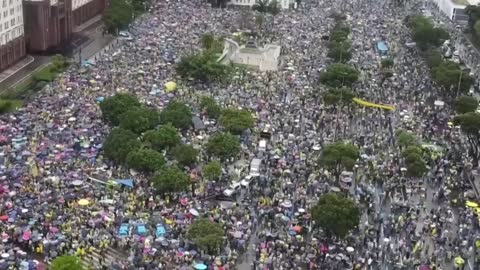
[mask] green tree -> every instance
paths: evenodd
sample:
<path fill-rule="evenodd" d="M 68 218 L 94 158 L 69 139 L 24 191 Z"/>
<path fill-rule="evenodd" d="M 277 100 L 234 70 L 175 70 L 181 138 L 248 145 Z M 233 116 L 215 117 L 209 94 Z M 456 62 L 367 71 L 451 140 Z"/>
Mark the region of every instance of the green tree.
<path fill-rule="evenodd" d="M 181 140 L 181 138 L 177 131 L 175 127 L 173 127 L 170 123 L 161 126 L 158 130 L 149 130 L 143 134 L 143 141 L 148 145 L 158 151 L 171 148 L 179 144 Z"/>
<path fill-rule="evenodd" d="M 268 5 L 268 13 L 269 13 L 274 17 L 279 14 L 281 10 L 280 3 L 276 0 L 271 0 Z"/>
<path fill-rule="evenodd" d="M 443 61 L 438 67 L 434 68 L 432 74 L 434 79 L 437 84 L 441 86 L 447 91 L 451 89 L 459 90 L 462 94 L 468 92 L 474 80 L 469 74 L 461 69 L 458 64 L 457 64 L 452 61 Z M 458 91 L 454 91 L 450 93 L 453 95 Z"/>
<path fill-rule="evenodd" d="M 417 145 L 410 145 L 405 148 L 405 149 L 402 153 L 402 154 L 405 159 L 409 159 L 407 157 L 410 155 L 416 155 L 421 156 L 423 153 L 422 149 Z"/>
<path fill-rule="evenodd" d="M 86 270 L 83 266 L 80 259 L 78 257 L 74 256 L 70 256 L 64 255 L 65 256 L 60 256 L 55 258 L 52 262 L 49 267 L 49 270 Z"/>
<path fill-rule="evenodd" d="M 0 115 L 6 113 L 7 113 L 13 110 L 14 106 L 13 102 L 9 100 L 0 100 Z"/>
<path fill-rule="evenodd" d="M 121 30 L 127 28 L 132 21 L 134 16 L 134 11 L 131 5 L 125 0 L 111 0 L 110 3 L 103 16 L 103 21 L 105 25 L 105 29 L 109 32 L 113 34 L 117 34 Z"/>
<path fill-rule="evenodd" d="M 356 96 L 354 92 L 347 88 L 342 88 L 338 89 L 331 89 L 323 95 L 324 104 L 332 106 L 335 108 L 339 105 L 342 109 L 345 105 L 348 105 L 352 103 L 352 99 Z"/>
<path fill-rule="evenodd" d="M 182 192 L 187 191 L 191 183 L 189 175 L 182 171 L 178 168 L 173 166 L 171 167 L 166 167 L 166 166 L 156 172 L 152 179 L 153 185 L 155 189 L 158 193 L 163 194 Z"/>
<path fill-rule="evenodd" d="M 406 157 L 406 161 L 407 175 L 411 177 L 415 177 L 419 178 L 424 176 L 427 172 L 428 171 L 427 166 L 427 165 L 422 157 L 418 155 L 414 154 L 411 154 Z"/>
<path fill-rule="evenodd" d="M 198 247 L 210 255 L 218 255 L 220 252 L 223 245 L 224 241 L 225 232 L 220 224 L 209 220 L 204 218 L 195 220 L 192 225 L 189 226 L 187 233 L 187 238 L 194 242 Z"/>
<path fill-rule="evenodd" d="M 218 56 L 212 52 L 206 51 L 202 53 L 193 54 L 188 56 L 182 57 L 176 68 L 177 73 L 183 78 L 192 79 L 204 82 L 213 81 L 224 81 L 228 79 L 230 74 L 232 70 L 232 67 L 221 63 L 218 60 Z"/>
<path fill-rule="evenodd" d="M 219 122 L 225 129 L 233 134 L 239 135 L 246 130 L 253 127 L 255 121 L 249 111 L 241 109 L 225 109 L 222 113 L 219 119 Z"/>
<path fill-rule="evenodd" d="M 444 29 L 436 27 L 435 26 L 431 19 L 424 16 L 416 15 L 409 18 L 408 24 L 412 30 L 412 36 L 413 40 L 417 43 L 417 45 L 421 50 L 425 50 L 431 47 L 431 46 L 436 47 L 440 46 L 445 40 L 449 39 L 449 34 Z"/>
<path fill-rule="evenodd" d="M 387 69 L 393 67 L 394 63 L 394 60 L 391 58 L 386 58 L 381 60 L 381 66 L 383 69 Z"/>
<path fill-rule="evenodd" d="M 139 148 L 128 153 L 127 157 L 125 162 L 127 167 L 135 170 L 140 172 L 149 173 L 153 172 L 161 168 L 165 164 L 165 160 L 162 154 L 154 150 L 146 148 Z"/>
<path fill-rule="evenodd" d="M 316 206 L 313 207 L 312 212 L 312 217 L 315 222 L 315 225 L 321 228 L 330 235 L 334 235 L 339 238 L 343 238 L 360 223 L 360 210 L 353 200 L 341 196 L 334 193 L 329 193 L 321 196 Z"/>
<path fill-rule="evenodd" d="M 425 52 L 425 56 L 426 62 L 429 68 L 432 69 L 439 66 L 443 63 L 443 58 L 441 54 L 438 50 L 439 49 L 430 49 Z"/>
<path fill-rule="evenodd" d="M 340 174 L 343 169 L 351 170 L 359 157 L 359 150 L 355 145 L 342 142 L 337 142 L 325 146 L 322 150 L 318 163 L 321 166 L 329 170 L 331 170 L 338 180 Z"/>
<path fill-rule="evenodd" d="M 239 153 L 241 149 L 240 147 L 240 143 L 237 137 L 229 133 L 218 133 L 210 137 L 206 145 L 206 150 L 209 155 L 216 156 L 223 159 L 235 156 Z"/>
<path fill-rule="evenodd" d="M 205 96 L 202 96 L 200 102 L 200 108 L 206 112 L 209 118 L 216 119 L 220 116 L 221 112 L 221 108 L 213 98 Z"/>
<path fill-rule="evenodd" d="M 133 107 L 128 110 L 120 115 L 119 119 L 120 123 L 120 127 L 126 129 L 133 131 L 135 133 L 140 134 L 157 126 L 159 122 L 159 114 L 155 111 L 145 107 Z"/>
<path fill-rule="evenodd" d="M 109 159 L 113 160 L 118 164 L 124 164 L 127 156 L 130 152 L 140 148 L 141 144 L 137 139 L 137 135 L 131 131 L 120 128 L 114 128 L 106 138 L 103 145 L 104 156 Z"/>
<path fill-rule="evenodd" d="M 140 104 L 138 100 L 135 96 L 128 94 L 117 94 L 113 96 L 108 98 L 107 98 L 102 102 L 100 103 L 100 107 L 104 120 L 115 126 L 119 124 L 120 120 L 119 121 L 119 116 L 124 112 L 135 107 L 140 107 Z"/>
<path fill-rule="evenodd" d="M 202 176 L 206 179 L 211 180 L 215 180 L 219 178 L 221 176 L 222 172 L 222 168 L 220 162 L 213 160 L 215 161 L 212 161 L 202 167 Z"/>
<path fill-rule="evenodd" d="M 473 160 L 473 167 L 477 167 L 479 162 L 480 154 L 480 114 L 476 112 L 471 112 L 456 116 L 453 121 L 454 125 L 460 125 L 462 132 L 467 136 L 467 140 L 470 147 L 469 153 Z"/>
<path fill-rule="evenodd" d="M 196 149 L 191 145 L 181 144 L 183 145 L 178 145 L 171 150 L 171 153 L 176 161 L 183 166 L 190 166 L 196 163 L 199 152 L 197 149 Z"/>
<path fill-rule="evenodd" d="M 339 43 L 347 41 L 350 33 L 350 29 L 349 26 L 345 25 L 343 22 L 339 21 L 334 27 L 330 34 L 329 38 L 330 42 L 334 42 Z"/>
<path fill-rule="evenodd" d="M 67 58 L 60 54 L 57 54 L 52 57 L 52 60 L 53 68 L 56 72 L 60 72 L 67 68 L 69 64 L 69 62 Z"/>
<path fill-rule="evenodd" d="M 477 99 L 471 96 L 459 96 L 455 101 L 455 111 L 459 114 L 464 114 L 470 112 L 475 112 L 477 109 L 479 103 L 478 103 Z"/>
<path fill-rule="evenodd" d="M 191 127 L 192 121 L 192 116 L 191 109 L 185 104 L 181 102 L 175 101 L 171 101 L 167 106 L 160 114 L 160 123 L 164 125 L 170 123 L 175 127 L 181 129 L 187 129 Z"/>
<path fill-rule="evenodd" d="M 479 21 L 480 17 L 480 6 L 474 5 L 470 5 L 465 8 L 465 12 L 469 17 L 469 26 L 470 30 L 474 35 L 478 35 L 478 33 L 475 28 L 477 22 Z"/>
<path fill-rule="evenodd" d="M 252 9 L 261 13 L 267 13 L 269 10 L 269 5 L 268 7 L 269 0 L 258 0 L 252 7 Z"/>
<path fill-rule="evenodd" d="M 477 21 L 474 25 L 474 32 L 476 36 L 480 36 L 480 21 Z"/>
<path fill-rule="evenodd" d="M 327 67 L 326 71 L 322 72 L 320 75 L 320 81 L 321 83 L 334 88 L 339 88 L 343 86 L 351 87 L 358 79 L 360 73 L 356 69 L 348 65 L 340 63 L 336 63 Z"/>
<path fill-rule="evenodd" d="M 412 133 L 404 130 L 400 130 L 396 135 L 397 142 L 401 149 L 406 148 L 413 145 L 414 146 L 418 145 L 418 142 L 416 136 Z"/>
<path fill-rule="evenodd" d="M 336 62 L 346 63 L 347 62 L 351 59 L 352 55 L 351 50 L 351 43 L 346 41 L 340 42 L 336 42 L 334 41 L 329 43 L 329 50 L 327 56 L 332 59 Z"/>

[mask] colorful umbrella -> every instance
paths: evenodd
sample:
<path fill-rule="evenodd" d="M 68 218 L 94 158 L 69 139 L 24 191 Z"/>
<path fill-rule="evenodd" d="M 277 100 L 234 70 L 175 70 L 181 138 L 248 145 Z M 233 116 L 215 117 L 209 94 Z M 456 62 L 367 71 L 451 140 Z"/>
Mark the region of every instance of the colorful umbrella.
<path fill-rule="evenodd" d="M 90 204 L 90 202 L 86 199 L 81 199 L 78 201 L 78 205 L 82 206 L 86 206 Z"/>
<path fill-rule="evenodd" d="M 198 270 L 203 270 L 207 269 L 207 266 L 206 265 L 202 263 L 197 263 L 199 264 L 194 265 L 194 268 Z"/>
<path fill-rule="evenodd" d="M 165 86 L 166 92 L 172 92 L 176 90 L 177 88 L 177 84 L 175 83 L 176 82 L 170 81 L 166 83 L 165 82 Z"/>

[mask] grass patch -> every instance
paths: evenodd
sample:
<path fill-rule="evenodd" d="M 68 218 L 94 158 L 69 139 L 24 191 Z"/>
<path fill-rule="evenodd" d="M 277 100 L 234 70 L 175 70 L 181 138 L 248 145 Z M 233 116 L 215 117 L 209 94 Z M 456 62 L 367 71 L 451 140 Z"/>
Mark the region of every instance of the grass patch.
<path fill-rule="evenodd" d="M 53 81 L 59 73 L 63 72 L 67 68 L 69 64 L 68 60 L 64 57 L 60 55 L 52 56 L 52 63 L 45 66 L 34 73 L 29 75 L 21 82 L 14 87 L 12 87 L 0 95 L 0 114 L 16 110 L 23 105 L 23 103 L 45 87 L 48 83 Z"/>

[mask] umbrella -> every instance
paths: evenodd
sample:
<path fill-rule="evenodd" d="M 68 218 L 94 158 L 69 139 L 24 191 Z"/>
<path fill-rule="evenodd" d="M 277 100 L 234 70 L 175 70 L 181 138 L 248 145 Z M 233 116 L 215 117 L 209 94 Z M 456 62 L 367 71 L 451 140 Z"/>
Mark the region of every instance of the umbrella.
<path fill-rule="evenodd" d="M 430 270 L 430 266 L 429 268 L 427 265 L 423 265 L 418 268 L 420 270 Z"/>
<path fill-rule="evenodd" d="M 198 270 L 203 270 L 207 269 L 207 266 L 205 264 L 201 263 L 198 263 L 194 265 L 194 268 Z"/>
<path fill-rule="evenodd" d="M 346 250 L 347 252 L 352 253 L 354 250 L 354 248 L 352 247 L 347 247 Z"/>
<path fill-rule="evenodd" d="M 81 199 L 78 201 L 78 205 L 82 206 L 86 206 L 90 204 L 90 202 L 86 199 Z"/>
<path fill-rule="evenodd" d="M 80 180 L 76 180 L 72 182 L 72 185 L 77 186 L 81 186 L 83 183 L 84 182 Z"/>
<path fill-rule="evenodd" d="M 299 225 L 295 226 L 291 229 L 294 231 L 298 233 L 302 230 L 301 226 L 297 226 Z"/>
<path fill-rule="evenodd" d="M 465 262 L 463 258 L 459 256 L 457 256 L 454 260 L 455 265 L 460 266 L 464 264 Z"/>
<path fill-rule="evenodd" d="M 175 83 L 176 82 L 170 81 L 166 83 L 165 82 L 165 86 L 166 92 L 172 92 L 176 90 L 177 88 L 177 84 Z"/>
<path fill-rule="evenodd" d="M 195 209 L 193 209 L 193 208 L 188 211 L 194 216 L 199 216 L 199 212 Z"/>
<path fill-rule="evenodd" d="M 444 106 L 445 105 L 444 101 L 438 100 L 437 99 L 434 103 L 435 106 Z"/>
<path fill-rule="evenodd" d="M 293 206 L 291 202 L 288 200 L 283 201 L 281 204 L 283 207 L 289 208 Z"/>
<path fill-rule="evenodd" d="M 478 203 L 476 203 L 471 201 L 467 201 L 466 204 L 466 206 L 470 207 L 475 208 L 479 206 Z"/>

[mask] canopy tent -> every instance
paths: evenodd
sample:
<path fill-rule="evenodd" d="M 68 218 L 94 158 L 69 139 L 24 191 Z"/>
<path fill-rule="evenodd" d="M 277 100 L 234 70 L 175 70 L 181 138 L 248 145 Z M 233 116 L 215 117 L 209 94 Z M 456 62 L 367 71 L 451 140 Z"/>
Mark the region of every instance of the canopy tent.
<path fill-rule="evenodd" d="M 133 187 L 134 186 L 133 181 L 133 179 L 115 179 L 115 181 L 119 184 L 129 187 Z"/>
<path fill-rule="evenodd" d="M 377 48 L 381 54 L 387 54 L 388 52 L 388 48 L 387 44 L 383 41 L 379 41 L 378 43 L 377 41 Z"/>

